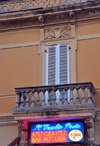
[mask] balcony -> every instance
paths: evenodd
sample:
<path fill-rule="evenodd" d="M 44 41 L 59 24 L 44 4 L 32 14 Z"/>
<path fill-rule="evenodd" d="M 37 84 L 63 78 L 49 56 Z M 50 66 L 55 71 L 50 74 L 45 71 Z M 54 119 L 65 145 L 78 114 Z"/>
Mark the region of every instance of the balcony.
<path fill-rule="evenodd" d="M 78 118 L 82 118 L 91 117 L 91 115 L 94 119 L 96 111 L 94 103 L 94 98 L 93 96 L 95 92 L 95 89 L 92 83 L 91 82 L 87 82 L 85 83 L 81 83 L 69 84 L 59 85 L 45 86 L 29 87 L 19 88 L 15 88 L 15 91 L 17 95 L 16 100 L 16 104 L 13 110 L 13 114 L 16 121 L 17 120 L 33 119 L 48 118 L 55 117 L 64 118 L 69 118 L 73 117 Z"/>

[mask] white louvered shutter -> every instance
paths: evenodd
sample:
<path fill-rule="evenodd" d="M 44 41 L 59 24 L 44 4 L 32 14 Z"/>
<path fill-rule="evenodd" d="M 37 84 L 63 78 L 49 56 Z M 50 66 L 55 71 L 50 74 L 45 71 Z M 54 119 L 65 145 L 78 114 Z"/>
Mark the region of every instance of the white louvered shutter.
<path fill-rule="evenodd" d="M 52 46 L 53 47 L 49 47 L 48 50 L 48 85 L 55 85 L 55 79 L 56 65 L 56 55 L 55 57 L 56 53 L 56 47 Z"/>
<path fill-rule="evenodd" d="M 67 45 L 60 45 L 60 68 L 59 66 L 60 70 L 60 84 L 64 84 L 68 83 L 67 78 Z"/>
<path fill-rule="evenodd" d="M 70 83 L 70 62 L 69 51 L 68 50 L 69 44 L 65 45 L 60 45 L 60 84 L 66 84 Z M 70 90 L 69 89 L 67 93 L 68 99 L 68 103 L 70 99 Z M 63 99 L 66 95 L 65 91 L 63 89 L 62 93 L 62 97 Z"/>
<path fill-rule="evenodd" d="M 51 46 L 47 46 L 46 67 L 46 85 L 64 84 L 70 83 L 70 71 L 69 56 L 68 45 L 70 44 L 61 45 L 57 44 L 59 45 Z"/>

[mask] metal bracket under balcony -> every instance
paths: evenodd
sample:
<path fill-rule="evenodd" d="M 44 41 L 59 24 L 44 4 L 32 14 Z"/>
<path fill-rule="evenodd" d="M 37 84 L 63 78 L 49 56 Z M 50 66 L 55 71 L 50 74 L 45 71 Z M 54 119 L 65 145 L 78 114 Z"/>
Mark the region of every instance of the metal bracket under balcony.
<path fill-rule="evenodd" d="M 92 83 L 91 82 L 87 82 L 85 83 L 81 83 L 69 84 L 59 85 L 45 86 L 29 87 L 19 88 L 15 88 L 15 91 L 17 95 L 16 100 L 16 104 L 13 110 L 13 114 L 27 113 L 34 112 L 55 111 L 66 111 L 84 109 L 94 109 L 95 111 L 94 99 L 93 94 L 95 93 L 95 89 Z"/>

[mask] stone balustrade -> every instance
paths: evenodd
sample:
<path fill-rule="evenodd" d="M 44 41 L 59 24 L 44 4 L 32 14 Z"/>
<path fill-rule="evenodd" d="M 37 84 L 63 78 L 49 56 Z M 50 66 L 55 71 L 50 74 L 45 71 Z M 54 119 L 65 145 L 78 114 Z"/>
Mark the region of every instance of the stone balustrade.
<path fill-rule="evenodd" d="M 45 86 L 29 87 L 19 88 L 15 88 L 15 91 L 17 95 L 16 100 L 16 104 L 13 110 L 13 114 L 26 112 L 33 111 L 33 112 L 36 111 L 53 110 L 67 110 L 75 108 L 79 109 L 80 108 L 95 108 L 94 103 L 94 99 L 93 94 L 95 93 L 95 89 L 92 83 L 91 82 L 87 82 L 85 83 L 81 83 L 69 84 L 59 85 Z"/>

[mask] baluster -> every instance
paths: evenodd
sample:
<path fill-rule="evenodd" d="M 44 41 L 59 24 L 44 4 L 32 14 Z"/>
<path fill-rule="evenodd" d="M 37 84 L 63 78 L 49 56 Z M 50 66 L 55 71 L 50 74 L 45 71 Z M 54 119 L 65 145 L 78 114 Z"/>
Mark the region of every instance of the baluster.
<path fill-rule="evenodd" d="M 51 104 L 52 105 L 56 105 L 56 101 L 55 103 L 56 99 L 56 90 L 58 90 L 54 87 L 53 89 L 52 87 L 52 90 L 54 94 L 52 95 Z"/>
<path fill-rule="evenodd" d="M 44 89 L 41 91 L 43 92 L 42 105 L 46 105 L 45 92 L 47 91 Z"/>
<path fill-rule="evenodd" d="M 64 88 L 65 92 L 65 95 L 64 104 L 68 104 L 68 92 L 67 94 L 68 88 Z"/>
<path fill-rule="evenodd" d="M 34 107 L 34 103 L 35 99 L 34 98 L 34 94 L 35 90 L 33 91 L 32 92 L 32 101 L 31 99 L 32 102 L 31 107 Z"/>
<path fill-rule="evenodd" d="M 53 100 L 56 101 L 56 93 L 57 89 L 55 88 L 53 88 L 54 93 L 54 97 Z"/>
<path fill-rule="evenodd" d="M 88 92 L 88 99 L 89 97 L 88 103 L 93 103 L 94 101 L 93 95 L 90 90 L 91 90 L 91 86 L 89 86 L 88 88 L 87 86 Z"/>
<path fill-rule="evenodd" d="M 27 94 L 26 100 L 26 104 L 25 107 L 29 107 L 29 93 L 25 93 Z"/>
<path fill-rule="evenodd" d="M 86 102 L 85 97 L 86 99 L 85 92 L 85 88 L 87 87 L 81 87 L 82 91 L 83 89 L 82 97 L 83 99 L 82 104 L 85 104 Z"/>
<path fill-rule="evenodd" d="M 73 100 L 74 98 L 73 93 L 74 87 L 72 87 L 71 89 L 70 87 L 71 93 L 70 104 L 74 104 Z"/>
<path fill-rule="evenodd" d="M 51 98 L 50 93 L 52 90 L 53 89 L 48 89 L 48 105 L 51 105 Z"/>
<path fill-rule="evenodd" d="M 34 94 L 36 91 L 36 89 L 33 89 L 32 92 L 32 101 L 31 99 L 32 102 L 31 107 L 32 107 L 36 106 L 34 104 L 35 101 Z"/>
<path fill-rule="evenodd" d="M 21 103 L 20 107 L 24 107 L 24 93 L 22 93 L 21 102 Z"/>
<path fill-rule="evenodd" d="M 18 108 L 19 106 L 19 95 L 17 94 L 16 100 L 16 104 L 14 108 Z"/>
<path fill-rule="evenodd" d="M 76 104 L 79 104 L 80 103 L 79 98 L 79 91 L 77 91 L 81 88 L 80 87 L 76 87 L 77 92 L 76 97 Z"/>
<path fill-rule="evenodd" d="M 61 101 L 58 103 L 62 105 L 62 99 L 63 101 L 62 94 L 63 89 L 61 88 L 59 89 L 60 93 L 59 101 Z"/>
<path fill-rule="evenodd" d="M 36 106 L 41 106 L 40 101 L 40 93 L 39 95 L 40 91 L 41 90 L 37 90 L 38 95 L 37 98 L 37 102 Z"/>

